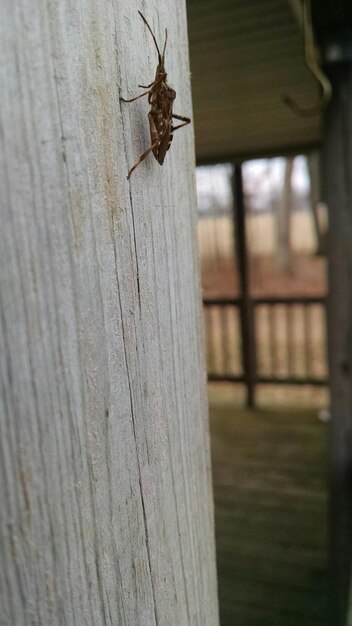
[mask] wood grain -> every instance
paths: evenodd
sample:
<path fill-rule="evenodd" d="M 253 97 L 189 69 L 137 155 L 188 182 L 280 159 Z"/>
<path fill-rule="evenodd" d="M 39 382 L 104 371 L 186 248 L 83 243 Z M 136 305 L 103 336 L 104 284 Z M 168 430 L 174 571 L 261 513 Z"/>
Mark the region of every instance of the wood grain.
<path fill-rule="evenodd" d="M 170 34 L 166 60 L 170 81 L 177 92 L 174 112 L 191 116 L 191 106 L 185 2 L 159 1 L 141 2 L 118 0 L 102 3 L 33 0 L 3 1 L 0 16 L 2 49 L 1 86 L 1 350 L 0 461 L 1 532 L 0 623 L 19 626 L 23 624 L 213 626 L 218 625 L 207 411 L 197 252 L 195 240 L 194 140 L 191 126 L 177 134 L 162 169 L 151 156 L 126 180 L 127 171 L 149 144 L 146 102 L 142 99 L 128 106 L 118 99 L 137 95 L 138 84 L 152 81 L 157 57 L 150 36 L 136 11 L 141 9 L 161 39 L 166 26 Z"/>

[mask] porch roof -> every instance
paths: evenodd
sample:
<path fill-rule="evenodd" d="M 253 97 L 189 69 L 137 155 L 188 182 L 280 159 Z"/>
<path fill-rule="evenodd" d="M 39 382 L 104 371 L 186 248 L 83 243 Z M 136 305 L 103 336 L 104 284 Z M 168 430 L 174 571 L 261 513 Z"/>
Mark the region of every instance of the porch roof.
<path fill-rule="evenodd" d="M 197 160 L 201 162 L 224 161 L 231 159 L 242 159 L 259 156 L 306 151 L 320 144 L 322 137 L 322 115 L 311 117 L 299 117 L 282 101 L 282 94 L 288 94 L 303 107 L 311 107 L 317 102 L 319 89 L 316 81 L 307 69 L 304 60 L 303 38 L 300 0 L 188 0 L 187 4 Z M 320 3 L 320 7 L 313 1 L 313 14 L 318 33 L 324 37 L 332 29 L 341 28 L 348 16 L 348 1 L 337 0 Z"/>

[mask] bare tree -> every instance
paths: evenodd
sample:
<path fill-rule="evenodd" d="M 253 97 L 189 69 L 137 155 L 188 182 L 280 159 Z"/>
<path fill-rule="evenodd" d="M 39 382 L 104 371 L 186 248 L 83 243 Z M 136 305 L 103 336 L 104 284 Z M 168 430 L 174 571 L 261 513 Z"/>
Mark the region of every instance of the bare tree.
<path fill-rule="evenodd" d="M 277 262 L 280 269 L 286 272 L 290 269 L 291 259 L 291 227 L 292 193 L 292 179 L 293 165 L 294 161 L 293 157 L 288 157 L 286 160 L 285 165 L 282 196 L 281 200 L 277 204 Z"/>
<path fill-rule="evenodd" d="M 319 205 L 321 201 L 320 179 L 319 170 L 319 156 L 318 152 L 308 154 L 308 167 L 310 182 L 310 206 L 312 213 L 313 222 L 317 243 L 317 248 L 316 253 L 319 255 L 326 255 L 327 251 L 327 230 L 322 228 L 319 212 Z"/>

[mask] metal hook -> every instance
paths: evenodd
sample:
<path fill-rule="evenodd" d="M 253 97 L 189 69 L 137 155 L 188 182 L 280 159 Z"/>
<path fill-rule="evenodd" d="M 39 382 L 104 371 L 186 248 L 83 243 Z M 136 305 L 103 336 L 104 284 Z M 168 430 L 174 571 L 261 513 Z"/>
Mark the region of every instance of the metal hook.
<path fill-rule="evenodd" d="M 309 117 L 319 114 L 327 105 L 331 99 L 332 91 L 331 83 L 318 65 L 316 52 L 314 42 L 311 20 L 311 0 L 303 0 L 303 5 L 302 9 L 303 13 L 304 49 L 305 55 L 305 64 L 310 72 L 319 84 L 321 95 L 318 102 L 315 106 L 308 108 L 303 108 L 298 104 L 288 95 L 283 95 L 282 98 L 285 103 L 293 112 L 302 117 Z"/>

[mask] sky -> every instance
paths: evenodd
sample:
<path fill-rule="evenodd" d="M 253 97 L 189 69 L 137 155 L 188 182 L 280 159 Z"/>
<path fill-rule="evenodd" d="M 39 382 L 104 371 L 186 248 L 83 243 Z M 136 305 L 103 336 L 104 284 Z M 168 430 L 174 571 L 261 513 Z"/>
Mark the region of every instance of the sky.
<path fill-rule="evenodd" d="M 281 192 L 283 181 L 283 174 L 286 160 L 282 157 L 267 159 L 259 159 L 245 162 L 243 166 L 243 178 L 245 191 L 251 195 L 251 207 L 255 210 L 264 210 L 269 208 L 273 201 L 273 197 Z M 197 168 L 197 188 L 198 208 L 200 213 L 208 213 L 216 206 L 218 211 L 228 211 L 231 206 L 232 199 L 230 178 L 232 169 L 230 164 L 222 164 L 213 166 L 201 166 Z M 293 191 L 300 196 L 308 196 L 309 190 L 309 179 L 306 156 L 297 156 L 294 160 L 294 165 L 292 179 Z"/>

